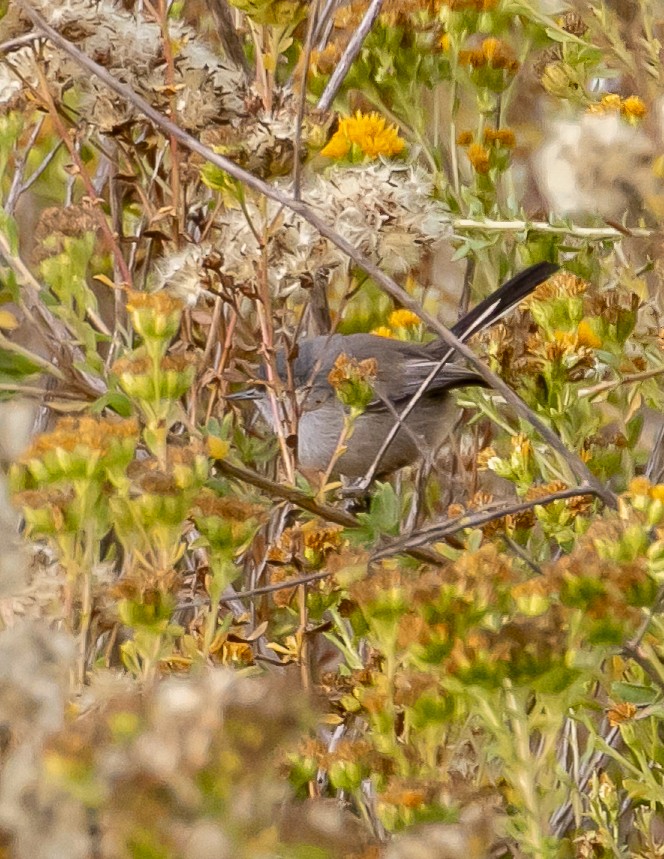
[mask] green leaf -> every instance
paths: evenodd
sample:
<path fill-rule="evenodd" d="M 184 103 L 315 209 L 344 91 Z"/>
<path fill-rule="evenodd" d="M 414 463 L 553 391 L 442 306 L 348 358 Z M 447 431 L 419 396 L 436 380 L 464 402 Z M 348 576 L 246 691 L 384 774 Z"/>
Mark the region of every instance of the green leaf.
<path fill-rule="evenodd" d="M 18 228 L 15 219 L 5 212 L 4 208 L 0 208 L 0 232 L 5 235 L 9 244 L 9 250 L 13 255 L 17 255 L 19 246 L 18 239 Z"/>
<path fill-rule="evenodd" d="M 112 410 L 122 417 L 127 418 L 133 414 L 133 410 L 131 401 L 124 393 L 110 391 L 99 398 L 92 404 L 91 411 L 95 414 L 101 414 L 107 408 Z"/>
<path fill-rule="evenodd" d="M 654 688 L 635 683 L 620 681 L 615 681 L 611 686 L 611 694 L 612 698 L 639 706 L 647 706 L 653 704 L 660 695 Z"/>
<path fill-rule="evenodd" d="M 0 348 L 0 376 L 7 381 L 14 381 L 21 380 L 41 372 L 41 366 L 37 363 L 32 361 L 27 357 L 16 353 L 11 350 Z"/>
<path fill-rule="evenodd" d="M 357 535 L 360 539 L 372 542 L 384 534 L 396 535 L 399 531 L 400 519 L 400 506 L 399 499 L 393 487 L 389 484 L 377 484 L 375 491 L 371 499 L 369 513 L 358 513 L 358 520 L 362 523 L 362 527 L 350 533 Z"/>

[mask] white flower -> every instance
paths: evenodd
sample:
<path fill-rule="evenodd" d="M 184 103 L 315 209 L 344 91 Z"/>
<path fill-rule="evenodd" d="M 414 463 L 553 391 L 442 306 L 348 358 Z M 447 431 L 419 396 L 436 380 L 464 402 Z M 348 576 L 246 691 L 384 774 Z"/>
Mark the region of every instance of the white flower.
<path fill-rule="evenodd" d="M 203 260 L 210 247 L 198 245 L 189 245 L 180 251 L 169 254 L 158 261 L 150 277 L 149 286 L 151 291 L 156 291 L 164 289 L 184 302 L 190 307 L 195 305 L 203 289 L 201 282 L 203 274 Z"/>
<path fill-rule="evenodd" d="M 411 269 L 418 261 L 422 248 L 451 235 L 450 216 L 445 206 L 433 198 L 431 182 L 419 168 L 376 163 L 362 168 L 333 168 L 325 175 L 310 175 L 303 186 L 303 200 L 349 242 L 391 274 L 401 274 Z M 348 257 L 328 240 L 322 239 L 315 228 L 302 218 L 271 200 L 267 202 L 267 214 L 263 215 L 259 206 L 249 199 L 247 209 L 254 225 L 260 232 L 262 223 L 272 224 L 280 216 L 270 232 L 268 277 L 275 294 L 284 289 L 284 278 L 289 286 L 304 274 L 313 275 L 321 266 L 347 268 Z M 239 280 L 251 281 L 255 276 L 260 257 L 260 249 L 240 209 L 229 209 L 218 218 L 221 238 L 217 246 L 224 256 L 223 271 Z M 291 193 L 292 187 L 289 180 L 277 184 L 285 193 Z"/>
<path fill-rule="evenodd" d="M 73 40 L 84 53 L 94 58 L 119 80 L 130 85 L 134 90 L 160 109 L 168 108 L 166 65 L 163 54 L 163 39 L 159 24 L 128 12 L 121 5 L 110 0 L 34 0 L 33 5 L 47 22 Z M 174 81 L 178 94 L 178 122 L 188 129 L 201 129 L 212 121 L 236 116 L 242 108 L 242 74 L 231 63 L 205 46 L 191 28 L 177 21 L 170 21 L 169 36 L 176 53 Z M 52 82 L 62 86 L 75 82 L 81 94 L 79 109 L 89 121 L 106 133 L 137 115 L 134 107 L 113 94 L 93 76 L 83 72 L 74 61 L 54 47 L 47 45 L 43 67 Z M 22 31 L 17 15 L 8 14 L 0 23 L 0 39 L 8 38 Z M 18 77 L 5 69 L 2 76 L 9 76 L 5 87 L 0 76 L 0 102 L 8 100 L 17 90 Z M 14 52 L 2 65 L 10 62 Z"/>

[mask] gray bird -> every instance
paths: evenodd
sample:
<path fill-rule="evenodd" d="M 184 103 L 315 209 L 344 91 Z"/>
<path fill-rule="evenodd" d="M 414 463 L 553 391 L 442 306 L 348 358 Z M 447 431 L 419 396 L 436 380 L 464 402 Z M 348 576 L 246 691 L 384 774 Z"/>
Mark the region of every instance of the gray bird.
<path fill-rule="evenodd" d="M 352 433 L 344 442 L 346 449 L 336 462 L 332 473 L 350 478 L 364 477 L 371 468 L 374 476 L 381 477 L 412 463 L 440 446 L 454 426 L 459 411 L 448 392 L 455 388 L 474 385 L 485 386 L 484 380 L 472 370 L 448 361 L 439 366 L 449 355 L 449 348 L 439 339 L 423 345 L 366 334 L 334 334 L 305 339 L 297 344 L 296 355 L 288 364 L 283 350 L 277 356 L 277 371 L 285 386 L 290 373 L 298 406 L 297 437 L 297 459 L 303 469 L 325 471 L 335 453 L 343 430 L 346 411 L 327 378 L 338 357 L 344 354 L 359 361 L 375 359 L 378 371 L 373 385 L 374 399 L 354 423 Z M 498 321 L 559 268 L 554 263 L 540 262 L 518 274 L 481 302 L 450 329 L 459 339 L 464 340 Z M 261 414 L 274 431 L 276 427 L 274 411 L 265 385 L 260 383 L 227 397 L 234 400 L 254 400 Z M 433 373 L 433 377 L 406 417 L 398 420 L 426 379 Z"/>

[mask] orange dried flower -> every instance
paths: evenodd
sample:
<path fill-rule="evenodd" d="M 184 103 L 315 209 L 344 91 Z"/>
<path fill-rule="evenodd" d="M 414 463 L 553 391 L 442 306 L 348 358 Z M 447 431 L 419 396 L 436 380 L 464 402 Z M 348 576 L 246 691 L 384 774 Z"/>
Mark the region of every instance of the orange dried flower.
<path fill-rule="evenodd" d="M 621 113 L 627 118 L 640 119 L 644 118 L 647 113 L 647 107 L 641 98 L 637 96 L 630 96 L 623 100 L 621 107 Z"/>
<path fill-rule="evenodd" d="M 490 168 L 490 153 L 482 144 L 473 143 L 468 147 L 467 154 L 471 164 L 476 172 L 480 174 L 487 174 Z"/>
<path fill-rule="evenodd" d="M 492 37 L 488 37 L 483 42 L 481 48 L 481 53 L 485 60 L 485 64 L 496 69 L 503 69 L 513 72 L 517 70 L 519 66 L 518 62 L 515 58 L 510 47 L 499 39 Z"/>
<path fill-rule="evenodd" d="M 486 128 L 483 135 L 485 143 L 489 144 L 494 143 L 504 146 L 508 148 L 513 148 L 516 144 L 516 139 L 514 133 L 511 129 L 496 129 Z"/>
<path fill-rule="evenodd" d="M 637 712 L 637 707 L 633 704 L 629 702 L 619 702 L 611 707 L 607 712 L 607 717 L 611 727 L 616 727 L 623 723 L 631 720 Z"/>

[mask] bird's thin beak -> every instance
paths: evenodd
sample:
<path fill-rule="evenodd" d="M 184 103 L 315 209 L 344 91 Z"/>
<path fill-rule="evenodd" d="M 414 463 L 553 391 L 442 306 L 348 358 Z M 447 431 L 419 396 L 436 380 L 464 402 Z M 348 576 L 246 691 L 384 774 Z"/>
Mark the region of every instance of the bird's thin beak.
<path fill-rule="evenodd" d="M 233 393 L 225 395 L 225 399 L 232 401 L 241 401 L 261 399 L 264 395 L 264 386 L 254 385 Z"/>

